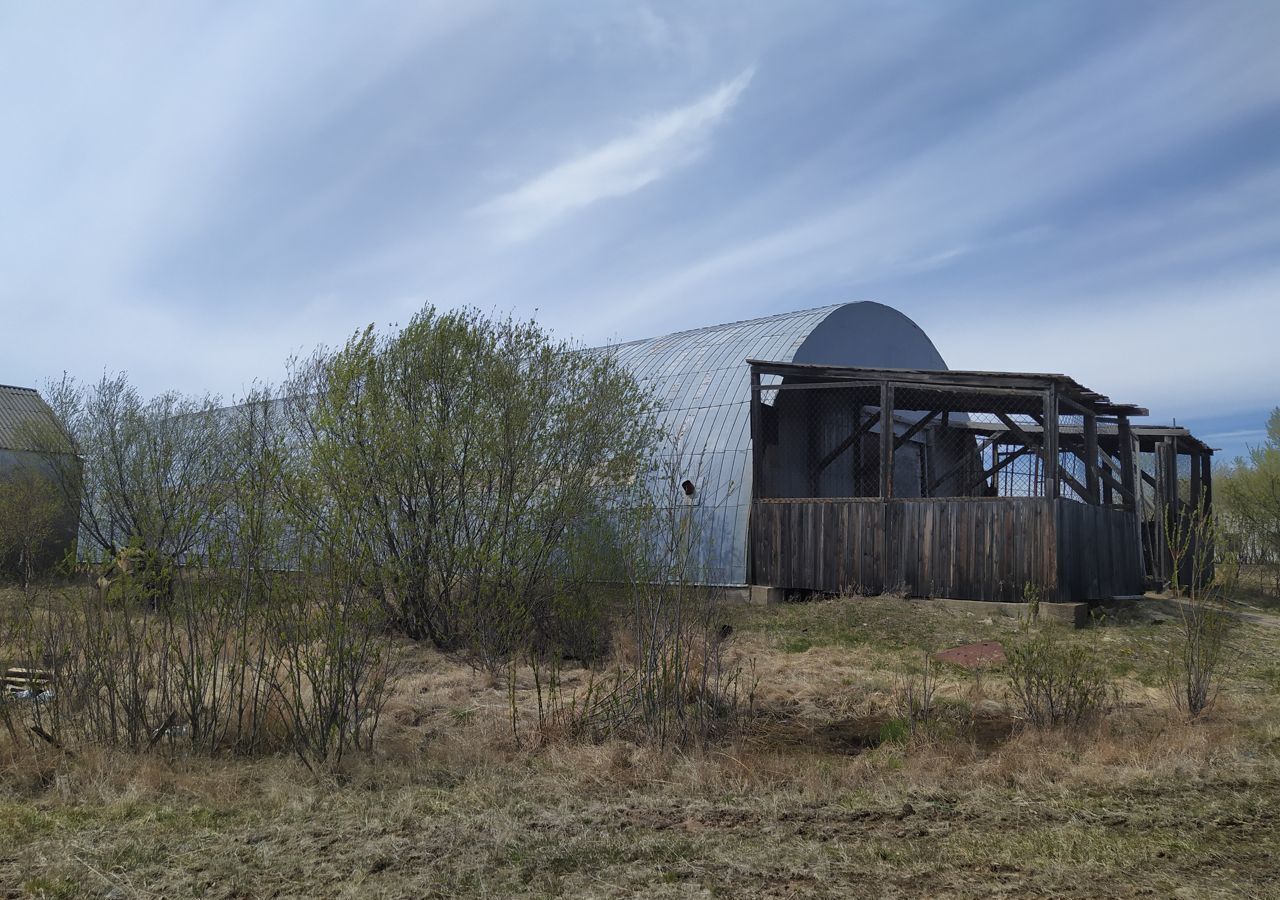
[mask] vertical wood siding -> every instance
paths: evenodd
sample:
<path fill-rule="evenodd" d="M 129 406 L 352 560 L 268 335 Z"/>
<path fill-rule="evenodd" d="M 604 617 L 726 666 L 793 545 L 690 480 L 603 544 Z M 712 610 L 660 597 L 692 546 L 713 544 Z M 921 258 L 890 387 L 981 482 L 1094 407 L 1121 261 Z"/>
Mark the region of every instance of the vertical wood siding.
<path fill-rule="evenodd" d="M 1141 591 L 1141 573 L 1137 555 L 1137 525 L 1134 513 L 1046 498 L 969 498 L 938 500 L 853 499 L 757 500 L 752 506 L 751 539 L 753 583 L 786 588 L 839 592 L 903 591 L 911 595 L 1004 601 L 1023 601 L 1029 584 L 1047 601 L 1094 599 Z"/>

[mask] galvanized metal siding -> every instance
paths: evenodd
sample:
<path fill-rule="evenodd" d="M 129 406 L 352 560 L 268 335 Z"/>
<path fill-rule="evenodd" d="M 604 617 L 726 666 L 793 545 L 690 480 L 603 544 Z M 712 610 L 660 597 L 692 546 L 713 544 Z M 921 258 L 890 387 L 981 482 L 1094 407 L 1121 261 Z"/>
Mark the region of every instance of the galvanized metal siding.
<path fill-rule="evenodd" d="M 945 363 L 923 331 L 903 314 L 875 302 L 860 302 L 823 307 L 672 334 L 596 350 L 611 353 L 663 402 L 662 423 L 677 443 L 688 479 L 694 482 L 703 581 L 736 585 L 747 583 L 747 554 L 751 491 L 750 374 L 746 358 L 837 365 L 859 365 L 946 370 Z M 772 374 L 763 378 L 765 385 L 781 380 Z"/>
<path fill-rule="evenodd" d="M 686 477 L 694 482 L 701 579 L 707 583 L 746 584 L 747 532 L 751 492 L 751 450 L 749 424 L 750 372 L 744 361 L 750 357 L 790 362 L 810 334 L 833 312 L 841 307 L 837 305 L 666 335 L 606 348 L 662 401 L 661 422 L 676 443 Z"/>

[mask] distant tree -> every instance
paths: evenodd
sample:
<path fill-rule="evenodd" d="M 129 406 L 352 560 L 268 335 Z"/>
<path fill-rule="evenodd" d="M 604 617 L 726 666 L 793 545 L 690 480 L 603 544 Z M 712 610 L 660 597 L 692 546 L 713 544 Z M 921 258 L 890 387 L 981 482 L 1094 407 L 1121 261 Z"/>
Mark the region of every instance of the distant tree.
<path fill-rule="evenodd" d="M 1216 478 L 1216 487 L 1225 526 L 1232 540 L 1238 544 L 1242 559 L 1270 567 L 1273 577 L 1273 590 L 1280 596 L 1280 408 L 1275 408 L 1267 421 L 1267 437 L 1261 445 L 1251 448 L 1246 456 L 1239 458 Z"/>
<path fill-rule="evenodd" d="M 172 567 L 198 548 L 225 504 L 231 463 L 223 445 L 224 416 L 219 413 L 219 402 L 213 397 L 189 398 L 170 391 L 145 401 L 124 374 L 106 375 L 90 386 L 65 377 L 47 387 L 47 397 L 57 422 L 35 441 L 47 448 L 55 483 L 68 502 L 73 502 L 80 511 L 80 534 L 89 547 L 114 558 L 128 557 L 134 567 L 151 573 L 144 581 L 152 592 L 166 593 Z M 70 440 L 75 454 L 58 453 Z"/>

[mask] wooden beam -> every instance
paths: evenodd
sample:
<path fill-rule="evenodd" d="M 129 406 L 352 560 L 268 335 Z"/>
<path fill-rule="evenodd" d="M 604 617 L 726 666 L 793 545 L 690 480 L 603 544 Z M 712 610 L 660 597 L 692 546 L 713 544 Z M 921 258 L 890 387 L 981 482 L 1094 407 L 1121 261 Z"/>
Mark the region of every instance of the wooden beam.
<path fill-rule="evenodd" d="M 760 385 L 760 372 L 753 365 L 751 373 L 750 422 L 752 443 L 753 481 L 751 499 L 756 499 L 764 496 L 762 482 L 764 449 L 762 445 L 761 398 L 759 393 Z"/>
<path fill-rule="evenodd" d="M 1035 452 L 1032 448 L 1020 447 L 1007 455 L 1001 458 L 991 467 L 983 470 L 972 482 L 965 486 L 965 491 L 984 482 L 1019 458 Z"/>
<path fill-rule="evenodd" d="M 1137 465 L 1132 428 L 1128 418 L 1121 416 L 1118 421 L 1117 431 L 1118 451 L 1120 466 L 1120 476 L 1123 488 L 1132 505 L 1138 525 L 1136 532 L 1137 558 L 1142 574 L 1146 572 L 1143 532 L 1142 511 L 1139 507 L 1139 501 L 1137 489 Z"/>
<path fill-rule="evenodd" d="M 1200 514 L 1202 507 L 1202 483 L 1201 454 L 1193 448 L 1190 454 L 1190 485 L 1189 498 L 1191 507 L 1195 514 Z"/>
<path fill-rule="evenodd" d="M 813 470 L 812 477 L 816 477 L 849 448 L 857 443 L 880 419 L 880 412 L 878 411 L 869 417 L 858 426 L 852 434 L 845 438 L 842 442 L 819 461 Z"/>
<path fill-rule="evenodd" d="M 1076 406 L 1091 407 L 1094 413 L 1117 415 L 1147 415 L 1146 409 L 1126 404 L 1119 404 L 1062 374 L 965 371 L 959 370 L 945 371 L 914 369 L 815 365 L 748 359 L 748 363 L 769 374 L 816 379 L 870 382 L 892 381 L 899 385 L 941 390 L 1009 390 L 1017 393 L 1034 394 L 1049 390 L 1062 395 Z"/>
<path fill-rule="evenodd" d="M 1087 494 L 1085 498 L 1087 502 L 1093 505 L 1098 505 L 1099 473 L 1097 431 L 1097 422 L 1096 415 L 1091 412 L 1084 416 L 1085 473 Z"/>
<path fill-rule="evenodd" d="M 962 458 L 960 462 L 954 465 L 942 475 L 935 479 L 929 487 L 928 492 L 931 496 L 935 490 L 947 480 L 967 466 L 967 459 Z M 1003 431 L 994 433 L 976 442 L 974 452 L 980 457 L 987 447 L 999 443 L 1001 438 L 1008 433 Z"/>
<path fill-rule="evenodd" d="M 1118 492 L 1123 501 L 1127 503 L 1133 503 L 1135 499 L 1132 495 L 1127 493 L 1123 483 L 1119 480 L 1109 470 L 1102 473 L 1102 481 L 1108 495 Z M 1108 505 L 1114 505 L 1112 496 L 1107 501 Z"/>
<path fill-rule="evenodd" d="M 1203 511 L 1206 516 L 1212 515 L 1213 502 L 1212 479 L 1212 455 L 1206 452 L 1201 454 L 1200 461 L 1202 470 L 1201 477 L 1201 488 L 1203 496 Z"/>
<path fill-rule="evenodd" d="M 1019 437 L 1026 446 L 1039 449 L 1043 442 L 1033 437 L 1003 412 L 997 412 L 995 415 L 1007 429 Z"/>
<path fill-rule="evenodd" d="M 1078 403 L 1059 392 L 1058 399 L 1059 406 L 1065 406 L 1071 413 L 1083 416 L 1091 415 L 1095 414 L 1093 408 Z"/>
<path fill-rule="evenodd" d="M 1161 524 L 1160 531 L 1161 546 L 1160 555 L 1162 562 L 1162 575 L 1171 580 L 1175 578 L 1172 540 L 1176 534 L 1177 520 L 1177 460 L 1175 436 L 1166 436 L 1158 446 L 1157 455 L 1162 464 L 1158 467 L 1159 492 L 1160 502 L 1157 516 Z"/>
<path fill-rule="evenodd" d="M 1121 468 L 1104 452 L 1099 454 L 1100 461 L 1106 464 L 1099 469 L 1099 476 L 1103 487 L 1108 491 L 1119 491 L 1122 498 L 1134 499 L 1131 492 L 1127 491 L 1121 479 Z M 1077 447 L 1070 447 L 1066 450 L 1071 453 L 1077 458 L 1081 460 L 1082 464 L 1087 464 L 1083 450 Z"/>
<path fill-rule="evenodd" d="M 903 434 L 895 438 L 895 451 L 906 443 L 917 434 L 930 424 L 930 422 L 940 413 L 937 411 L 930 411 L 906 430 Z"/>
<path fill-rule="evenodd" d="M 1075 493 L 1088 502 L 1087 497 L 1088 488 L 1073 476 L 1063 467 L 1059 464 L 1058 469 L 1058 475 L 1059 479 L 1067 484 Z"/>
<path fill-rule="evenodd" d="M 1060 494 L 1057 475 L 1059 471 L 1058 456 L 1058 420 L 1056 392 L 1051 388 L 1043 391 L 1043 424 L 1044 428 L 1043 455 L 1045 478 L 1045 496 L 1050 499 L 1057 499 Z"/>
<path fill-rule="evenodd" d="M 881 498 L 892 499 L 893 493 L 894 431 L 893 422 L 894 385 L 890 382 L 886 381 L 881 383 L 881 453 L 880 466 Z"/>

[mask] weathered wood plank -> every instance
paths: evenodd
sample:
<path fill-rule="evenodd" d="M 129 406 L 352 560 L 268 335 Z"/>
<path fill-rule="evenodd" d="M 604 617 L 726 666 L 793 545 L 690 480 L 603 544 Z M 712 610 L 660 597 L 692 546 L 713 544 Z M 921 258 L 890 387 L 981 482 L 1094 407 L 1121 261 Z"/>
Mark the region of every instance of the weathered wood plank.
<path fill-rule="evenodd" d="M 875 590 L 900 587 L 912 595 L 1020 601 L 1028 583 L 1037 587 L 1046 600 L 1085 600 L 1140 592 L 1142 575 L 1136 513 L 1114 507 L 1092 506 L 1067 499 L 1019 498 L 957 498 L 945 500 L 881 500 L 855 498 L 829 500 L 757 501 L 751 517 L 753 536 L 753 577 L 756 583 L 786 588 L 838 592 L 856 588 Z"/>

